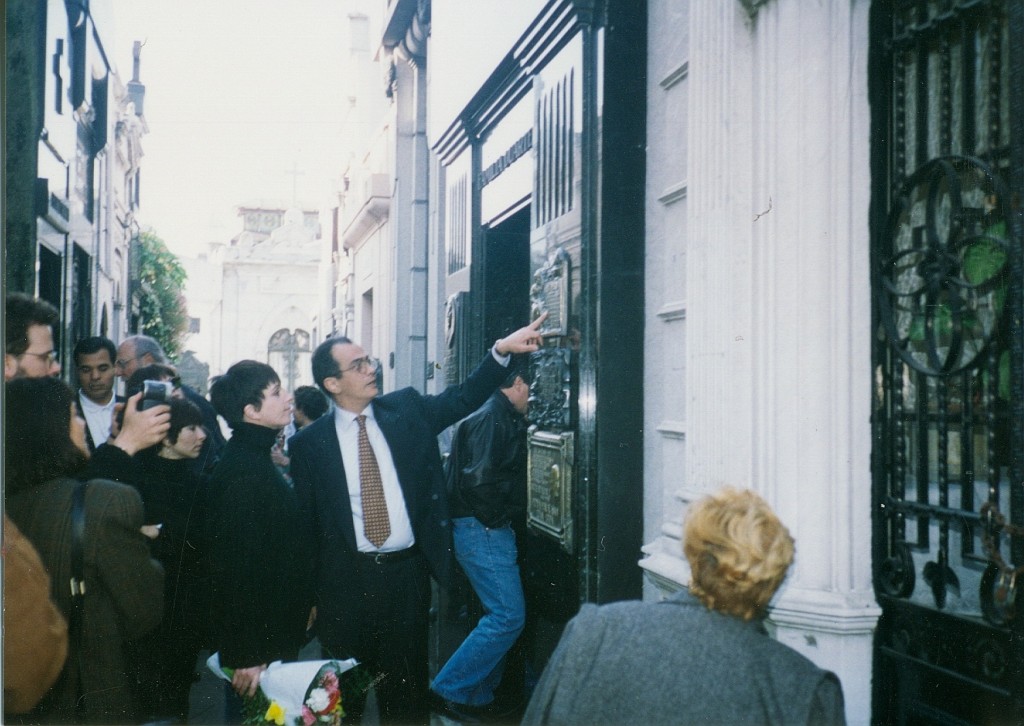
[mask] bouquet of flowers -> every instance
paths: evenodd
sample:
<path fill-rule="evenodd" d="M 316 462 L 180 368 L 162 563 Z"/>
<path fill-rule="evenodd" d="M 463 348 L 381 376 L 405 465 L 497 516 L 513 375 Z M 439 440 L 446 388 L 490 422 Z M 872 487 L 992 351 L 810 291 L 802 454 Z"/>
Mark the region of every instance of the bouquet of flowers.
<path fill-rule="evenodd" d="M 281 726 L 313 726 L 320 723 L 326 726 L 338 726 L 345 715 L 344 703 L 362 694 L 369 687 L 371 679 L 353 658 L 342 661 L 332 660 L 302 661 L 290 663 L 274 662 L 261 674 L 259 688 L 254 696 L 245 700 L 243 707 L 243 722 L 247 724 L 265 724 L 269 722 Z M 220 666 L 218 653 L 214 653 L 207 662 L 209 668 L 218 676 L 230 681 L 234 670 Z"/>

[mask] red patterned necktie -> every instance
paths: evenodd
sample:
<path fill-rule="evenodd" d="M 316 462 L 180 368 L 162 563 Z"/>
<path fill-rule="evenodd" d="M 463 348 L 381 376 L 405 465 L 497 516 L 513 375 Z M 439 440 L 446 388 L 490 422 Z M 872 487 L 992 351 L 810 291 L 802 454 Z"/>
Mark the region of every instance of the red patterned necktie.
<path fill-rule="evenodd" d="M 356 417 L 359 427 L 358 440 L 360 485 L 362 509 L 365 536 L 378 549 L 389 537 L 391 530 L 381 476 L 376 458 L 368 438 L 365 423 L 366 415 L 360 415 Z"/>

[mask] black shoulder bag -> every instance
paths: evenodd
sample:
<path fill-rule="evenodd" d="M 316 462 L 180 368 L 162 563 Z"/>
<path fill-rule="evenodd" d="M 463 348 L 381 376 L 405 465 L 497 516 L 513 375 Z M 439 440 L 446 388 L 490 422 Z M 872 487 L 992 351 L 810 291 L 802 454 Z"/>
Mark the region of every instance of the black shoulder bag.
<path fill-rule="evenodd" d="M 69 651 L 78 660 L 81 655 L 81 636 L 86 588 L 84 569 L 85 523 L 85 495 L 87 486 L 87 482 L 80 482 L 73 491 L 71 514 L 71 575 L 70 579 L 71 607 L 69 622 Z M 73 677 L 77 684 L 78 697 L 76 701 L 76 712 L 80 717 L 84 711 L 84 697 L 81 681 L 81 664 L 77 663 L 76 671 Z"/>

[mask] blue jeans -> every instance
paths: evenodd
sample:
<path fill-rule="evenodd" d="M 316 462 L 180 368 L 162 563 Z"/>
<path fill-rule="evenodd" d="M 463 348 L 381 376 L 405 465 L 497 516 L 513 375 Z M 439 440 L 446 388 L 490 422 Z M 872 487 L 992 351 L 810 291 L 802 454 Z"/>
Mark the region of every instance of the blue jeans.
<path fill-rule="evenodd" d="M 509 525 L 494 529 L 487 528 L 474 517 L 452 519 L 456 557 L 480 600 L 485 612 L 475 628 L 451 657 L 435 678 L 430 688 L 442 697 L 459 704 L 478 706 L 489 704 L 494 698 L 494 691 L 501 679 L 506 656 L 525 626 L 525 603 L 517 560 L 515 534 Z"/>

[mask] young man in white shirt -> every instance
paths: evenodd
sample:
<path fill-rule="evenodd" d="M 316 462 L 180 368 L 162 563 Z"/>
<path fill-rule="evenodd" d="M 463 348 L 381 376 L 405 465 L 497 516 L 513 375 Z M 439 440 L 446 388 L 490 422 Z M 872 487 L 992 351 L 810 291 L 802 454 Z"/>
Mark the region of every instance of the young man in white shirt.
<path fill-rule="evenodd" d="M 87 442 L 91 451 L 109 439 L 116 405 L 124 400 L 114 394 L 116 370 L 115 364 L 117 349 L 113 341 L 101 336 L 92 336 L 79 341 L 75 347 L 73 356 L 79 387 L 77 403 L 80 412 L 86 421 Z"/>

